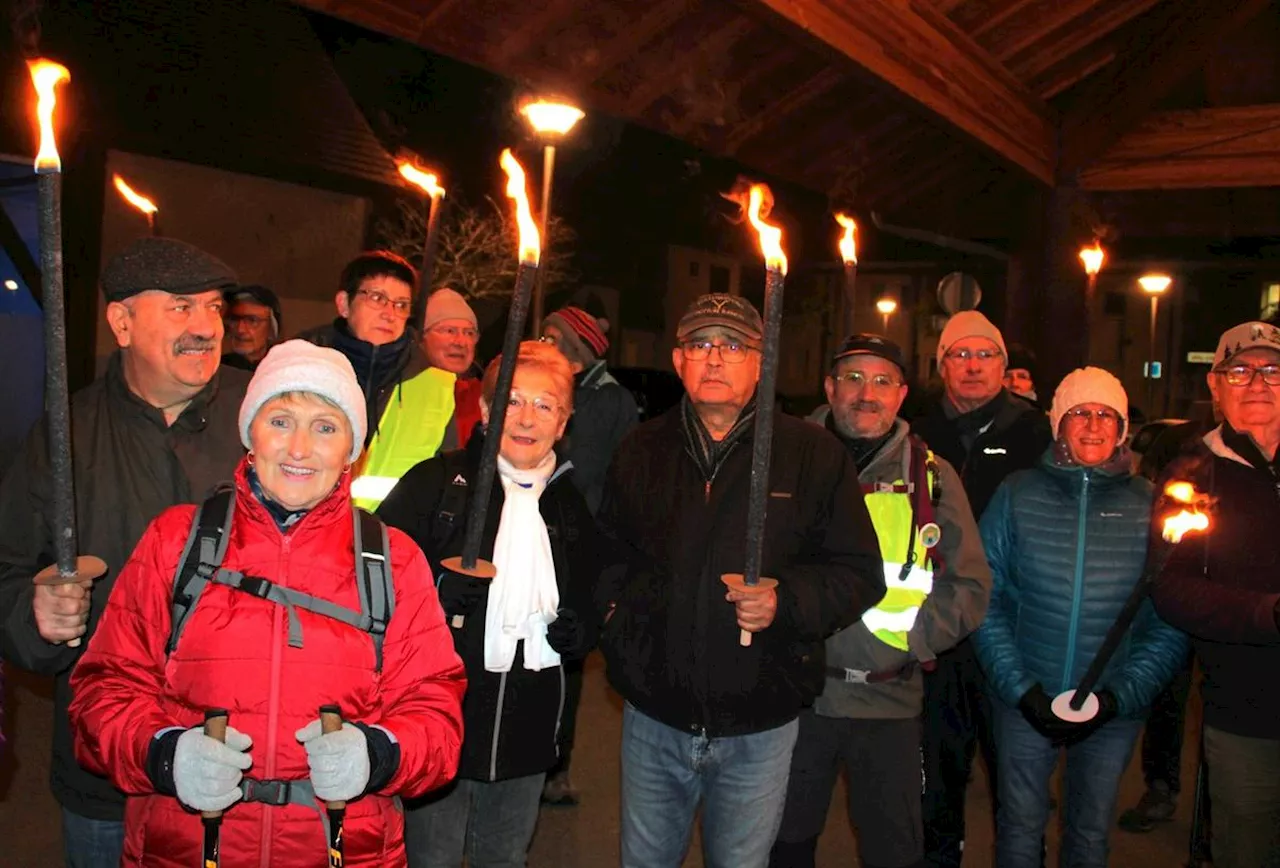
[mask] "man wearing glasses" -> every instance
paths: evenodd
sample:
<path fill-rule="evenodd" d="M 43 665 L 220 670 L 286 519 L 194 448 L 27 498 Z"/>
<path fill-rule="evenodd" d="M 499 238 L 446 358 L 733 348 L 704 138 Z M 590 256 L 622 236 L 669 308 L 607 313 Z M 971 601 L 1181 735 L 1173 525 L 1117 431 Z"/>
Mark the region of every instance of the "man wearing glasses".
<path fill-rule="evenodd" d="M 680 406 L 636 428 L 621 444 L 608 471 L 600 521 L 615 540 L 625 567 L 602 576 L 599 597 L 608 614 L 601 641 L 611 682 L 625 700 L 622 746 L 621 863 L 624 868 L 679 868 L 687 851 L 694 818 L 701 803 L 703 848 L 707 865 L 764 868 L 780 824 L 800 712 L 821 691 L 825 676 L 823 639 L 858 620 L 886 591 L 879 549 L 852 462 L 831 434 L 785 414 L 775 417 L 762 573 L 779 581 L 776 589 L 754 594 L 726 590 L 720 576 L 743 571 L 762 326 L 756 309 L 740 297 L 712 293 L 698 298 L 680 320 L 672 360 L 687 392 Z M 749 646 L 740 645 L 740 630 L 754 636 Z"/>
<path fill-rule="evenodd" d="M 454 417 L 450 422 L 450 443 L 456 438 L 456 445 L 464 448 L 480 421 L 481 369 L 476 363 L 476 349 L 480 335 L 476 314 L 464 297 L 452 288 L 444 287 L 433 291 L 427 300 L 421 345 L 431 366 L 455 375 L 454 395 L 455 403 Z"/>
<path fill-rule="evenodd" d="M 358 506 L 373 511 L 406 471 L 441 450 L 458 446 L 457 432 L 451 425 L 455 410 L 454 373 L 430 366 L 415 336 L 407 328 L 418 275 L 407 261 L 390 251 L 367 251 L 343 267 L 334 301 L 339 315 L 331 324 L 306 331 L 298 337 L 342 352 L 351 363 L 366 398 L 368 418 L 365 452 L 358 467 L 353 469 L 352 496 Z"/>
<path fill-rule="evenodd" d="M 1224 422 L 1205 436 L 1197 453 L 1174 461 L 1160 480 L 1189 479 L 1216 503 L 1209 532 L 1191 536 L 1176 549 L 1154 586 L 1153 599 L 1161 618 L 1190 634 L 1203 672 L 1204 748 L 1212 810 L 1212 853 L 1217 868 L 1273 868 L 1280 865 L 1280 694 L 1270 676 L 1280 667 L 1280 461 L 1280 329 L 1262 322 L 1248 322 L 1229 329 L 1221 336 L 1207 383 Z"/>
<path fill-rule="evenodd" d="M 980 518 L 994 492 L 1008 474 L 1033 466 L 1053 440 L 1046 414 L 1004 389 L 1003 382 L 1008 356 L 1001 331 L 978 311 L 961 311 L 948 321 L 938 342 L 937 361 L 945 392 L 940 401 L 912 424 L 913 429 L 931 449 L 957 469 L 975 518 Z M 924 748 L 926 779 L 924 810 L 927 862 L 935 868 L 959 868 L 963 854 L 965 797 L 976 748 L 980 741 L 994 795 L 996 759 L 986 708 L 983 678 L 970 642 L 966 639 L 938 658 L 936 669 L 925 676 Z"/>
<path fill-rule="evenodd" d="M 261 285 L 246 285 L 237 288 L 225 294 L 225 328 L 228 351 L 222 355 L 221 364 L 246 370 L 253 371 L 269 349 L 280 339 L 281 310 L 279 301 L 273 290 Z"/>
<path fill-rule="evenodd" d="M 838 348 L 824 386 L 830 407 L 822 424 L 841 441 L 858 466 L 861 487 L 876 531 L 885 568 L 887 595 L 856 624 L 827 639 L 826 686 L 811 710 L 802 711 L 783 822 L 771 861 L 772 868 L 812 868 L 841 761 L 855 786 L 850 787 L 848 809 L 857 834 L 861 865 L 888 868 L 920 865 L 924 856 L 920 754 L 923 687 L 920 664 L 929 662 L 977 629 L 985 613 L 991 581 L 978 530 L 957 472 L 943 459 L 935 456 L 897 415 L 908 392 L 905 357 L 899 345 L 877 334 L 854 334 Z"/>

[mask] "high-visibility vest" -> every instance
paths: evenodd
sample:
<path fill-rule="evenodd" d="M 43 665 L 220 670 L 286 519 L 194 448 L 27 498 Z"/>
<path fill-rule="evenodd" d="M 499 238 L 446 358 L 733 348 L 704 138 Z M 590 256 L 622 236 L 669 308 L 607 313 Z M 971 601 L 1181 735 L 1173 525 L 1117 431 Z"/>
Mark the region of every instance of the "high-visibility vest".
<path fill-rule="evenodd" d="M 921 517 L 922 510 L 916 509 L 913 517 L 913 498 L 918 498 L 917 504 L 927 502 L 934 489 L 933 453 L 925 451 L 927 491 L 917 492 L 911 479 L 921 474 L 908 472 L 891 484 L 877 484 L 865 493 L 865 502 L 877 534 L 884 566 L 886 594 L 875 607 L 865 612 L 861 620 L 877 639 L 899 650 L 909 651 L 907 635 L 914 625 L 920 609 L 933 589 L 934 570 L 929 548 L 921 538 L 930 536 L 930 529 L 921 534 L 922 527 L 929 528 L 933 516 Z M 914 451 L 909 443 L 906 450 L 909 462 Z M 937 532 L 936 523 L 931 530 Z"/>
<path fill-rule="evenodd" d="M 366 450 L 358 473 L 351 486 L 353 503 L 363 509 L 374 511 L 403 475 L 416 464 L 436 455 L 442 443 L 454 411 L 454 388 L 456 374 L 432 367 L 398 384 L 386 403 L 376 434 Z"/>

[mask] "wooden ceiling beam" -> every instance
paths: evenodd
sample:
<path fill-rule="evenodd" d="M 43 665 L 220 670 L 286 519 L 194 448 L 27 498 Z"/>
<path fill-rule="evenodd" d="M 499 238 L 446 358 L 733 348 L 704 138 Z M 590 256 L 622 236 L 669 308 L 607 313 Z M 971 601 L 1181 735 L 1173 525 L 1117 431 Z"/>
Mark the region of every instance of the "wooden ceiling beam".
<path fill-rule="evenodd" d="M 962 144 L 957 143 L 939 149 L 933 158 L 921 161 L 913 168 L 911 180 L 898 185 L 889 192 L 884 201 L 884 210 L 891 213 L 901 210 L 948 179 L 962 174 L 966 177 L 976 171 L 971 159 L 967 164 L 964 160 L 966 149 Z M 968 166 L 969 171 L 961 173 L 961 168 Z"/>
<path fill-rule="evenodd" d="M 1037 0 L 1010 0 L 1005 5 L 979 22 L 977 26 L 970 31 L 971 35 L 976 39 L 996 28 Z"/>
<path fill-rule="evenodd" d="M 1108 0 L 1090 19 L 1090 25 L 1064 33 L 1050 45 L 1041 46 L 1039 50 L 1025 53 L 1020 57 L 1009 58 L 1006 62 L 1011 71 L 1022 80 L 1029 81 L 1056 65 L 1087 49 L 1105 35 L 1113 33 L 1136 17 L 1152 8 L 1152 0 Z"/>
<path fill-rule="evenodd" d="M 846 57 L 1043 183 L 1053 183 L 1055 131 L 1051 110 L 934 6 L 897 0 L 752 0 Z"/>
<path fill-rule="evenodd" d="M 1080 174 L 1081 188 L 1100 191 L 1280 186 L 1280 104 L 1249 107 L 1166 112 L 1153 116 L 1138 129 L 1123 137 L 1107 154 Z"/>
<path fill-rule="evenodd" d="M 748 118 L 734 126 L 724 138 L 724 152 L 732 155 L 746 142 L 758 135 L 769 125 L 777 122 L 802 109 L 844 81 L 846 73 L 834 66 L 828 66 L 815 75 L 789 90 L 765 106 L 757 110 Z"/>
<path fill-rule="evenodd" d="M 590 71 L 590 79 L 583 84 L 594 84 L 612 70 L 690 12 L 690 0 L 666 0 L 648 6 L 643 15 L 623 28 L 621 33 L 601 48 L 598 53 L 599 60 Z"/>
<path fill-rule="evenodd" d="M 492 63 L 501 69 L 523 57 L 530 48 L 543 39 L 552 28 L 563 22 L 577 4 L 577 0 L 554 0 L 548 3 L 513 30 L 491 54 Z"/>
<path fill-rule="evenodd" d="M 1124 62 L 1115 64 L 1112 74 L 1095 77 L 1090 90 L 1062 120 L 1058 176 L 1068 180 L 1101 156 L 1152 109 L 1181 79 L 1202 65 L 1215 44 L 1225 34 L 1262 12 L 1273 0 L 1216 0 L 1212 3 L 1188 0 L 1171 6 L 1169 17 L 1150 18 L 1134 35 Z"/>
<path fill-rule="evenodd" d="M 1118 57 L 1120 49 L 1117 38 L 1114 34 L 1092 44 L 1082 51 L 1036 77 L 1028 80 L 1028 84 L 1035 93 L 1043 99 L 1049 100 L 1074 86 L 1114 61 Z"/>
<path fill-rule="evenodd" d="M 659 74 L 650 73 L 625 97 L 623 110 L 626 116 L 635 119 L 664 95 L 671 92 L 689 71 L 690 67 L 687 63 L 672 62 Z M 723 55 L 739 40 L 748 34 L 756 24 L 741 14 L 709 35 L 697 44 L 697 53 L 702 56 L 715 58 Z"/>
<path fill-rule="evenodd" d="M 1038 14 L 1025 16 L 1022 20 L 1011 25 L 998 34 L 998 41 L 990 47 L 994 56 L 1003 63 L 1010 60 L 1073 22 L 1077 22 L 1076 33 L 1063 32 L 1061 36 L 1068 39 L 1087 36 L 1091 42 L 1100 39 L 1130 20 L 1144 13 L 1162 0 L 1069 0 L 1056 3 Z"/>

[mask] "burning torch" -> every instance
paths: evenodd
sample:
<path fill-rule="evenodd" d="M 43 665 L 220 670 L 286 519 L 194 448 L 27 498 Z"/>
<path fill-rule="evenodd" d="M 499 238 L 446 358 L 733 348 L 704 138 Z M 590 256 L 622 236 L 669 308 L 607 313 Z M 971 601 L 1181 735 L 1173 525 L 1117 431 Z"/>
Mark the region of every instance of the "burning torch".
<path fill-rule="evenodd" d="M 113 177 L 114 187 L 126 202 L 143 214 L 146 218 L 150 235 L 155 236 L 160 235 L 157 220 L 158 207 L 152 199 L 137 192 L 132 187 L 122 176 L 116 173 Z"/>
<path fill-rule="evenodd" d="M 540 232 L 530 210 L 524 169 L 507 148 L 501 153 L 500 163 L 508 178 L 505 194 L 516 203 L 516 218 L 519 234 L 518 251 L 519 261 L 514 291 L 505 331 L 493 400 L 490 407 L 478 472 L 469 508 L 462 555 L 441 562 L 447 570 L 484 581 L 491 581 L 497 573 L 493 564 L 479 559 L 479 552 L 487 514 L 518 352 L 525 326 L 533 287 L 537 277 L 540 254 Z M 455 629 L 463 626 L 466 618 L 459 615 L 451 620 Z"/>
<path fill-rule="evenodd" d="M 428 213 L 422 258 L 419 273 L 419 286 L 413 323 L 420 335 L 424 326 L 427 298 L 431 292 L 432 278 L 445 190 L 439 185 L 437 175 L 422 170 L 408 160 L 400 160 L 397 165 L 401 176 L 427 194 Z"/>
<path fill-rule="evenodd" d="M 844 265 L 843 322 L 844 335 L 850 335 L 855 333 L 856 310 L 855 305 L 856 295 L 855 290 L 858 264 L 856 238 L 857 225 L 853 219 L 844 213 L 837 213 L 834 218 L 843 229 L 843 233 L 838 244 L 838 248 Z"/>
<path fill-rule="evenodd" d="M 748 193 L 747 216 L 757 232 L 766 263 L 766 279 L 761 372 L 756 394 L 757 405 L 752 457 L 747 524 L 747 546 L 744 574 L 723 574 L 720 580 L 731 589 L 760 594 L 776 587 L 776 579 L 761 576 L 763 544 L 771 454 L 778 354 L 787 259 L 781 247 L 782 233 L 781 228 L 765 223 L 760 213 L 767 199 L 771 210 L 773 194 L 765 184 L 752 184 Z M 740 633 L 740 646 L 751 646 L 752 633 L 744 629 Z"/>
<path fill-rule="evenodd" d="M 1168 544 L 1152 559 L 1113 623 L 1076 689 L 1061 693 L 1052 701 L 1052 710 L 1060 719 L 1074 723 L 1088 722 L 1098 714 L 1101 705 L 1092 691 L 1136 617 L 1154 582 L 1163 570 L 1176 547 L 1188 532 L 1204 532 L 1210 527 L 1209 515 L 1203 510 L 1209 507 L 1209 498 L 1198 493 L 1190 482 L 1174 481 L 1167 485 L 1164 492 L 1165 497 L 1184 506 L 1182 510 L 1165 518 L 1162 527 L 1162 537 Z"/>
<path fill-rule="evenodd" d="M 107 564 L 95 556 L 77 556 L 73 468 L 72 464 L 61 227 L 61 165 L 53 129 L 56 86 L 70 78 L 65 67 L 47 60 L 29 60 L 29 69 L 37 95 L 37 113 L 40 131 L 40 144 L 34 167 L 38 177 L 39 228 L 45 332 L 46 405 L 48 416 L 48 442 L 53 482 L 53 538 L 56 562 L 37 573 L 33 580 L 36 585 L 80 584 L 88 589 L 94 580 L 106 572 Z M 80 647 L 81 639 L 75 638 L 66 643 L 70 647 Z"/>

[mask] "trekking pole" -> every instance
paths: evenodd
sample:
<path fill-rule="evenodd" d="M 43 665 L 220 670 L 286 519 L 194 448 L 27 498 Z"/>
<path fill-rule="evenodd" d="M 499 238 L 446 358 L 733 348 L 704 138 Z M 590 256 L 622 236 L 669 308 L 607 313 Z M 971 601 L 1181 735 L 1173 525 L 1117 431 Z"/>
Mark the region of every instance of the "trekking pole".
<path fill-rule="evenodd" d="M 329 836 L 328 843 L 328 868 L 341 868 L 344 864 L 344 853 L 343 830 L 346 801 L 330 801 L 326 803 Z M 343 723 L 340 705 L 328 704 L 320 707 L 319 712 L 323 734 L 340 731 Z"/>
<path fill-rule="evenodd" d="M 217 868 L 220 864 L 220 828 L 223 811 L 201 811 L 203 830 L 203 855 L 202 860 L 203 868 Z M 225 744 L 229 712 L 225 709 L 214 708 L 206 710 L 203 731 L 205 735 Z"/>
<path fill-rule="evenodd" d="M 1188 868 L 1200 868 L 1211 861 L 1207 823 L 1208 815 L 1208 784 L 1206 774 L 1206 766 L 1203 755 L 1203 746 L 1201 746 L 1201 754 L 1198 762 L 1194 796 L 1192 821 L 1189 837 L 1189 847 Z"/>

